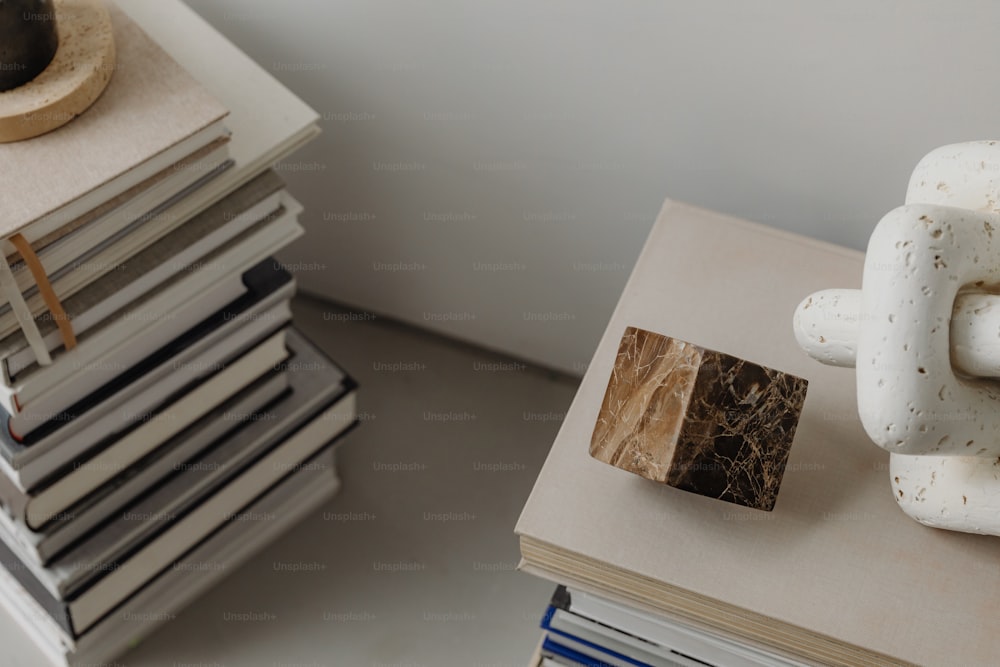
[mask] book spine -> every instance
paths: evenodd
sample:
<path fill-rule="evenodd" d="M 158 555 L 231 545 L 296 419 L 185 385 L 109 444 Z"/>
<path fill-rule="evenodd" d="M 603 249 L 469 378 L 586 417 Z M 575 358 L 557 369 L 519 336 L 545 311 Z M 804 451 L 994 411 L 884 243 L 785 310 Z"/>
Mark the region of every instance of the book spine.
<path fill-rule="evenodd" d="M 29 499 L 27 493 L 18 486 L 15 481 L 2 471 L 0 471 L 0 503 L 7 514 L 16 520 L 23 520 Z"/>
<path fill-rule="evenodd" d="M 28 592 L 59 626 L 71 636 L 75 636 L 70 616 L 69 608 L 67 604 L 53 596 L 4 541 L 0 539 L 0 563 L 21 585 Z"/>

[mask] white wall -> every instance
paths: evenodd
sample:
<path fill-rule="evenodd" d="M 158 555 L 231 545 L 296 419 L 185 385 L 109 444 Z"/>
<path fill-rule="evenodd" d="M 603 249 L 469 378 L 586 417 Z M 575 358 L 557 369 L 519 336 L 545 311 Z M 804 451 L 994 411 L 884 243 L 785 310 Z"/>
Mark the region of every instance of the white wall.
<path fill-rule="evenodd" d="M 587 363 L 661 202 L 668 196 L 855 247 L 863 247 L 875 221 L 902 200 L 909 171 L 924 152 L 943 143 L 1000 136 L 1000 3 L 963 1 L 608 1 L 286 0 L 191 0 L 191 5 L 324 115 L 325 136 L 291 161 L 285 174 L 305 205 L 308 236 L 284 258 L 326 267 L 299 272 L 301 286 L 344 303 L 395 317 L 576 373 Z"/>

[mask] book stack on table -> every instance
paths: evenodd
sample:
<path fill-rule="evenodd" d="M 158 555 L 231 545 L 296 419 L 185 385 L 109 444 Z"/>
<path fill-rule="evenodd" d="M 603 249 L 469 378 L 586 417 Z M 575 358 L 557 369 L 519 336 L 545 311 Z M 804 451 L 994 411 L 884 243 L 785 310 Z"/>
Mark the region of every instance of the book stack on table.
<path fill-rule="evenodd" d="M 829 285 L 860 287 L 865 254 L 677 202 L 665 202 L 517 523 L 523 570 L 567 587 L 543 616 L 543 644 L 537 660 L 560 665 L 620 664 L 779 665 L 996 665 L 998 642 L 989 616 L 1000 581 L 1000 539 L 924 527 L 901 512 L 894 498 L 887 452 L 872 444 L 859 419 L 855 373 L 815 362 L 798 347 L 791 322 L 797 305 L 808 295 Z M 628 327 L 639 327 L 769 366 L 809 380 L 809 388 L 774 509 L 764 512 L 647 480 L 591 457 L 590 444 L 615 364 L 620 339 Z"/>
<path fill-rule="evenodd" d="M 89 110 L 60 129 L 27 141 L 0 145 L 2 263 L 0 267 L 0 547 L 0 602 L 55 663 L 96 663 L 114 657 L 337 490 L 334 443 L 356 423 L 355 386 L 351 379 L 291 326 L 290 302 L 296 281 L 272 255 L 303 233 L 297 219 L 301 208 L 270 166 L 317 133 L 315 114 L 269 77 L 261 79 L 278 110 L 241 108 L 231 89 L 209 92 L 120 9 L 110 6 L 119 63 L 105 92 Z M 260 75 L 243 59 L 248 78 Z"/>
<path fill-rule="evenodd" d="M 588 667 L 704 667 L 708 665 L 724 665 L 728 667 L 802 667 L 803 663 L 696 628 L 591 594 L 559 585 L 542 619 L 543 638 L 531 667 L 570 667 L 582 665 Z"/>

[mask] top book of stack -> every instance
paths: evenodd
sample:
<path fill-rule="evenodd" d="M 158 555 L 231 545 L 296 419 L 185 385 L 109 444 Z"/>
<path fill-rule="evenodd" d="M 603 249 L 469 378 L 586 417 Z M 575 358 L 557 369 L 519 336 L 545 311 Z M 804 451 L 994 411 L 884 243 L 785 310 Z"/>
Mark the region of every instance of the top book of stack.
<path fill-rule="evenodd" d="M 79 218 L 134 189 L 145 189 L 168 177 L 180 165 L 211 148 L 223 147 L 229 138 L 223 122 L 229 111 L 118 9 L 112 6 L 110 10 L 116 36 L 118 61 L 107 89 L 89 110 L 57 130 L 29 140 L 0 145 L 0 207 L 5 212 L 0 224 L 0 237 L 21 233 L 33 244 L 66 234 Z M 225 161 L 214 159 L 205 164 L 215 165 Z M 8 246 L 7 255 L 15 254 Z"/>

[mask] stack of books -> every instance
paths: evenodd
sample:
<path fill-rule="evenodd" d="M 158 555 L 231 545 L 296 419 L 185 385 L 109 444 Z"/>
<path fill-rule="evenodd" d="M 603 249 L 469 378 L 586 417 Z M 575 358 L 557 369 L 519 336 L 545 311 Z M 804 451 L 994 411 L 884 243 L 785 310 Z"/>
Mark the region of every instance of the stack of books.
<path fill-rule="evenodd" d="M 661 617 L 591 594 L 564 586 L 558 586 L 542 618 L 543 639 L 532 667 L 704 667 L 708 665 L 731 667 L 799 667 L 806 663 L 784 658 L 772 652 L 747 645 L 676 622 L 668 622 Z"/>
<path fill-rule="evenodd" d="M 0 146 L 0 234 L 5 258 L 0 263 L 0 499 L 0 602 L 56 664 L 103 662 L 122 651 L 337 490 L 333 444 L 356 423 L 356 387 L 350 378 L 290 325 L 295 279 L 271 256 L 303 233 L 297 219 L 301 209 L 269 166 L 317 133 L 314 114 L 295 126 L 254 128 L 255 109 L 232 113 L 119 9 L 111 7 L 119 64 L 105 93 L 87 112 L 57 131 L 27 141 Z"/>
<path fill-rule="evenodd" d="M 549 662 L 587 665 L 597 652 L 599 664 L 686 664 L 684 658 L 711 665 L 780 665 L 995 664 L 1000 646 L 990 615 L 1000 578 L 1000 539 L 922 527 L 903 513 L 894 501 L 887 452 L 872 444 L 859 421 L 854 371 L 814 363 L 797 345 L 790 319 L 804 297 L 829 285 L 860 287 L 865 254 L 668 200 L 654 226 L 518 522 L 523 569 L 567 587 L 568 596 L 558 596 L 543 624 Z M 773 512 L 751 509 L 652 482 L 592 458 L 588 449 L 622 335 L 629 325 L 672 336 L 807 378 L 809 389 Z M 559 648 L 578 651 L 575 660 Z"/>

